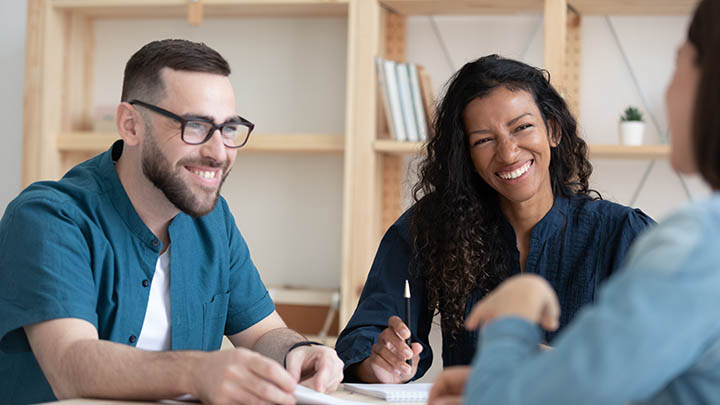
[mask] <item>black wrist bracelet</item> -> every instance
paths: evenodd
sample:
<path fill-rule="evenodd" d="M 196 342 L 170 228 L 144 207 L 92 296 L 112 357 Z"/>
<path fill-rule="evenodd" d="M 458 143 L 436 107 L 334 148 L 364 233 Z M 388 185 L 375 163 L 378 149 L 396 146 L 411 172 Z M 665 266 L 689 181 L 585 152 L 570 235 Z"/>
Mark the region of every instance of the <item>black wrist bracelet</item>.
<path fill-rule="evenodd" d="M 324 346 L 324 344 L 318 342 L 312 341 L 299 341 L 292 345 L 287 351 L 284 357 L 283 362 L 283 367 L 286 368 L 286 363 L 287 355 L 294 349 L 299 347 L 313 345 L 317 345 Z"/>

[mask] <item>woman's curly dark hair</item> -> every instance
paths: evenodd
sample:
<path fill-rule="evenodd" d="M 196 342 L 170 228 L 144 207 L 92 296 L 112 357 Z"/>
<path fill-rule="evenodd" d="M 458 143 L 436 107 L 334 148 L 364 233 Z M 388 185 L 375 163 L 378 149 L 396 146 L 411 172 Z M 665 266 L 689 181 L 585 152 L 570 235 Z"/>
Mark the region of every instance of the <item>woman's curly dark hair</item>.
<path fill-rule="evenodd" d="M 503 86 L 513 91 L 524 90 L 531 94 L 540 111 L 549 134 L 553 133 L 559 142 L 558 146 L 552 148 L 549 169 L 553 194 L 568 196 L 575 194 L 591 195 L 587 181 L 593 169 L 587 157 L 587 145 L 578 135 L 576 121 L 570 112 L 565 101 L 550 84 L 547 72 L 520 62 L 495 55 L 489 55 L 466 64 L 451 78 L 437 112 L 434 122 L 435 135 L 427 144 L 427 154 L 418 167 L 419 180 L 412 190 L 416 202 L 411 222 L 414 245 L 413 261 L 426 281 L 429 309 L 441 311 L 443 333 L 449 332 L 453 340 L 463 329 L 466 304 L 471 292 L 478 287 L 485 294 L 509 276 L 511 266 L 506 261 L 500 235 L 502 216 L 497 192 L 484 182 L 476 170 L 471 159 L 468 140 L 463 123 L 463 113 L 467 105 L 474 99 L 488 95 L 495 88 Z"/>

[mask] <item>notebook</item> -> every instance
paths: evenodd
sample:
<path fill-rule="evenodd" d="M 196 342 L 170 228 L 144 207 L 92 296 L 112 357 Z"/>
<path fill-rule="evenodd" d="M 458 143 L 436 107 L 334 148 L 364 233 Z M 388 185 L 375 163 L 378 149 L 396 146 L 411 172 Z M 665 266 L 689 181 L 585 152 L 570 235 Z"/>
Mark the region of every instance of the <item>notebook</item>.
<path fill-rule="evenodd" d="M 294 395 L 298 405 L 367 405 L 363 402 L 356 402 L 334 397 L 326 394 L 321 393 L 301 385 L 297 385 Z"/>
<path fill-rule="evenodd" d="M 428 383 L 394 384 L 366 384 L 344 383 L 344 389 L 383 399 L 389 402 L 414 402 L 427 401 L 430 389 L 432 384 Z"/>

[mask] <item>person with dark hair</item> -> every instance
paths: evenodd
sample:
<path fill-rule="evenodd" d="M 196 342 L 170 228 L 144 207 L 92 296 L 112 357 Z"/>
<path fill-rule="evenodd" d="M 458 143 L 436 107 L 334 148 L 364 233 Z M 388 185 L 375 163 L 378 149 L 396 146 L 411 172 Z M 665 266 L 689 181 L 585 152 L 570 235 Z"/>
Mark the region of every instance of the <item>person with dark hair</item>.
<path fill-rule="evenodd" d="M 720 120 L 717 113 L 720 107 L 720 0 L 702 0 L 695 11 L 686 40 L 677 51 L 674 76 L 666 92 L 666 103 L 671 133 L 671 166 L 682 174 L 699 173 L 714 192 L 708 198 L 691 202 L 642 236 L 633 244 L 625 264 L 602 286 L 594 303 L 586 307 L 559 335 L 552 351 L 544 352 L 536 348 L 541 339 L 541 328 L 555 330 L 562 309 L 552 286 L 538 276 L 522 275 L 508 279 L 479 303 L 472 311 L 467 323 L 468 328 L 483 326 L 473 367 L 459 367 L 446 370 L 437 379 L 430 396 L 430 404 L 625 404 L 720 404 L 720 294 L 720 253 L 717 248 L 720 235 Z"/>
<path fill-rule="evenodd" d="M 521 273 L 535 273 L 547 279 L 558 294 L 563 309 L 560 328 L 569 322 L 581 306 L 593 301 L 597 286 L 619 267 L 632 240 L 654 221 L 640 211 L 600 199 L 587 185 L 592 168 L 588 160 L 586 143 L 578 136 L 576 122 L 562 97 L 551 85 L 546 72 L 523 63 L 491 54 L 466 64 L 451 79 L 439 107 L 434 124 L 436 136 L 427 143 L 427 156 L 419 167 L 419 181 L 414 188 L 415 204 L 385 233 L 355 312 L 335 346 L 346 367 L 345 381 L 397 383 L 421 377 L 429 367 L 433 356 L 427 341 L 434 313 L 440 311 L 443 338 L 442 353 L 444 367 L 471 363 L 478 335 L 464 330 L 463 323 L 472 305 L 510 276 Z M 401 315 L 404 279 L 410 279 L 412 302 L 410 329 L 396 315 Z M 552 342 L 555 333 L 547 334 L 547 343 Z M 404 344 L 408 337 L 414 343 Z"/>
<path fill-rule="evenodd" d="M 203 44 L 182 40 L 153 41 L 136 52 L 126 64 L 121 101 L 115 114 L 119 138 L 108 151 L 72 168 L 61 180 L 33 183 L 9 204 L 0 223 L 0 397 L 4 404 L 36 403 L 76 397 L 136 399 L 170 399 L 189 394 L 207 403 L 295 403 L 294 391 L 299 381 L 319 391 L 333 391 L 342 380 L 342 364 L 335 352 L 288 329 L 278 313 L 250 257 L 249 250 L 220 191 L 240 148 L 246 143 L 254 125 L 236 113 L 234 91 L 229 80 L 230 66 L 220 54 Z M 219 351 L 224 334 L 228 336 L 236 350 Z"/>

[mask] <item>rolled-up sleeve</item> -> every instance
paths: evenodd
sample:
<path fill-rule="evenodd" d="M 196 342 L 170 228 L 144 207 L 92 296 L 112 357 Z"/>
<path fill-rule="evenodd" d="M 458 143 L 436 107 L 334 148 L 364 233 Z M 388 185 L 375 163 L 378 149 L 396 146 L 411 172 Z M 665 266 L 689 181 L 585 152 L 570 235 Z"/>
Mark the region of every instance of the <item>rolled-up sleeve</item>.
<path fill-rule="evenodd" d="M 225 330 L 225 335 L 232 335 L 247 329 L 268 316 L 275 310 L 274 304 L 251 258 L 248 246 L 237 227 L 233 218 L 226 206 L 225 200 L 221 200 L 227 215 L 226 225 L 229 237 L 230 276 L 230 292 L 227 319 Z"/>
<path fill-rule="evenodd" d="M 336 349 L 346 368 L 362 361 L 370 355 L 372 346 L 377 340 L 378 335 L 387 327 L 389 318 L 395 315 L 404 318 L 404 280 L 409 280 L 411 288 L 411 330 L 413 342 L 420 342 L 423 347 L 417 373 L 414 379 L 422 376 L 432 363 L 432 354 L 428 341 L 432 317 L 427 305 L 424 279 L 415 274 L 410 274 L 409 268 L 411 257 L 411 248 L 402 227 L 396 224 L 389 229 L 382 239 L 356 309 L 348 324 L 340 335 L 336 344 Z M 351 381 L 353 376 L 347 376 L 345 381 Z"/>

